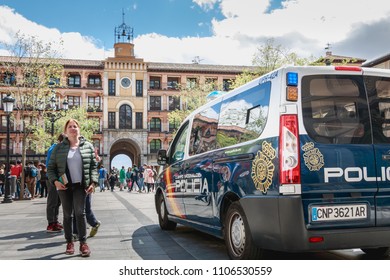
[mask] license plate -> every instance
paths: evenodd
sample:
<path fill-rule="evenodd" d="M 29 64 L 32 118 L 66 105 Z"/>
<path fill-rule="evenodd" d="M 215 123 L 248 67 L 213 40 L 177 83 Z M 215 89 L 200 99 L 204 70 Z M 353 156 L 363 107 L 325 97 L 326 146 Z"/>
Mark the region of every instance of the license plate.
<path fill-rule="evenodd" d="M 326 221 L 353 220 L 360 219 L 364 219 L 368 217 L 367 210 L 367 204 L 352 204 L 350 205 L 342 205 L 320 206 L 311 206 L 311 219 L 313 222 Z"/>

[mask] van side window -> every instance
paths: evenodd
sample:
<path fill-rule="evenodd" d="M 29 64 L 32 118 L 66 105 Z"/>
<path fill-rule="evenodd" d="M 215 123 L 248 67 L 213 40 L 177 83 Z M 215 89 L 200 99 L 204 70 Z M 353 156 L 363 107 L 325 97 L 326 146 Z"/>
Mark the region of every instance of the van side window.
<path fill-rule="evenodd" d="M 373 133 L 374 143 L 390 143 L 390 78 L 380 77 L 373 77 L 365 77 L 365 82 L 369 99 L 373 128 Z"/>
<path fill-rule="evenodd" d="M 193 155 L 198 154 L 209 151 L 215 149 L 216 145 L 217 128 L 218 124 L 218 118 L 220 110 L 221 103 L 217 103 L 211 107 L 206 109 L 199 113 L 194 116 L 191 132 L 189 151 L 189 155 Z"/>
<path fill-rule="evenodd" d="M 316 75 L 303 77 L 302 82 L 302 97 L 303 119 L 306 131 L 313 140 L 320 143 L 333 144 L 345 144 L 353 143 L 358 144 L 371 143 L 371 129 L 369 120 L 367 100 L 362 78 L 361 76 L 331 75 Z"/>
<path fill-rule="evenodd" d="M 217 133 L 217 148 L 222 148 L 258 138 L 264 129 L 268 116 L 269 105 L 271 86 L 271 82 L 266 82 L 245 91 L 223 101 L 221 108 L 220 118 Z"/>
<path fill-rule="evenodd" d="M 170 162 L 168 163 L 172 164 L 183 159 L 184 159 L 186 143 L 188 127 L 188 121 L 180 130 L 176 136 L 172 146 L 171 145 L 170 154 Z"/>

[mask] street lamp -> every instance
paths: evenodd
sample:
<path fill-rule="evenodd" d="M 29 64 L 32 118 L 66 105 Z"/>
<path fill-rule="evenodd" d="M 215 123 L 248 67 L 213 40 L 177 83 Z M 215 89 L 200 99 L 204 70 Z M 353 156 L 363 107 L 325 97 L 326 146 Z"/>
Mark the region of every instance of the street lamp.
<path fill-rule="evenodd" d="M 5 203 L 9 203 L 13 202 L 10 190 L 10 183 L 9 179 L 10 173 L 10 116 L 13 110 L 15 99 L 9 94 L 3 98 L 3 109 L 4 111 L 7 115 L 7 128 L 6 149 L 6 160 L 5 181 L 5 194 L 4 198 L 2 202 Z"/>
<path fill-rule="evenodd" d="M 51 135 L 53 138 L 54 134 L 54 125 L 55 121 L 62 117 L 62 115 L 60 114 L 55 114 L 53 111 L 51 114 Z M 55 95 L 53 95 L 50 100 L 50 106 L 53 110 L 54 112 L 56 109 L 56 99 Z M 68 103 L 66 99 L 62 102 L 63 106 L 62 110 L 67 111 L 68 109 Z"/>

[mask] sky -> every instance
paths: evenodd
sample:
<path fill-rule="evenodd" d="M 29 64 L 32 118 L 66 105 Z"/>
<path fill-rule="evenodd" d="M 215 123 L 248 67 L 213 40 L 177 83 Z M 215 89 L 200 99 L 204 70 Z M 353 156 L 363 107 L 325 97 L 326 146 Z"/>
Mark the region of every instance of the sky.
<path fill-rule="evenodd" d="M 101 60 L 113 56 L 114 28 L 124 23 L 132 27 L 134 31 L 135 56 L 149 62 L 192 63 L 196 57 L 201 64 L 243 65 L 252 65 L 252 59 L 256 52 L 270 38 L 278 45 L 305 58 L 312 56 L 318 58 L 325 55 L 325 47 L 330 43 L 330 49 L 334 54 L 371 60 L 390 53 L 390 6 L 387 0 L 114 0 L 77 0 L 57 1 L 35 0 L 0 0 L 0 42 L 0 56 L 9 54 L 3 44 L 13 44 L 16 32 L 36 36 L 40 41 L 53 43 L 64 58 Z M 62 45 L 55 45 L 62 40 Z"/>

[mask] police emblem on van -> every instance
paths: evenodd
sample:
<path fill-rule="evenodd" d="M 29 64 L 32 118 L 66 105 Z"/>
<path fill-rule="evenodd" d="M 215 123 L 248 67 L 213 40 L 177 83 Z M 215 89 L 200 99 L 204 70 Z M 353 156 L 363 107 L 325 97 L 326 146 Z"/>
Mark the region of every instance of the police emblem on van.
<path fill-rule="evenodd" d="M 324 159 L 322 154 L 319 150 L 318 148 L 315 148 L 313 142 L 309 142 L 302 146 L 302 150 L 306 152 L 303 155 L 305 164 L 309 169 L 311 171 L 319 171 L 324 165 Z"/>
<path fill-rule="evenodd" d="M 271 184 L 274 173 L 275 167 L 272 161 L 276 156 L 276 151 L 271 145 L 271 144 L 264 141 L 262 144 L 262 150 L 258 152 L 255 158 L 252 163 L 252 169 L 251 176 L 257 190 L 261 190 L 265 194 L 269 188 Z"/>

